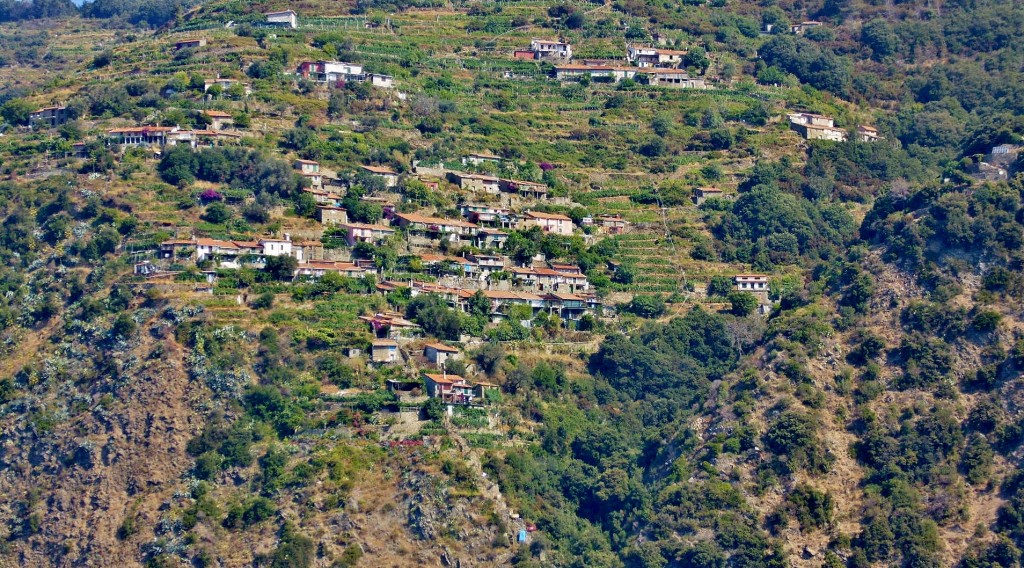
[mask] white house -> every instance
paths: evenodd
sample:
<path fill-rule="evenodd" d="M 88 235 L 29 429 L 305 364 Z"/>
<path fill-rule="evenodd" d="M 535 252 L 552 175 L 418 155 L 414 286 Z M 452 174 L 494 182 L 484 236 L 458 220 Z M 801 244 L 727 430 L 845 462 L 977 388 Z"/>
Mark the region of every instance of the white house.
<path fill-rule="evenodd" d="M 530 44 L 530 48 L 534 53 L 536 59 L 561 59 L 568 60 L 572 58 L 572 49 L 570 44 L 561 42 L 537 39 L 533 39 Z"/>
<path fill-rule="evenodd" d="M 769 288 L 769 278 L 767 275 L 755 274 L 743 274 L 734 276 L 734 283 L 735 287 L 738 291 L 759 292 L 767 292 Z"/>
<path fill-rule="evenodd" d="M 289 234 L 285 233 L 283 239 L 264 238 L 259 240 L 259 243 L 262 248 L 262 254 L 265 256 L 295 256 L 300 262 L 302 258 L 301 250 L 293 250 L 292 242 Z"/>
<path fill-rule="evenodd" d="M 296 72 L 304 78 L 319 82 L 334 83 L 349 81 L 361 81 L 365 78 L 362 65 L 338 61 L 317 60 L 319 61 L 305 61 L 299 64 Z"/>
<path fill-rule="evenodd" d="M 266 19 L 266 23 L 269 25 L 294 29 L 298 27 L 297 20 L 297 13 L 292 10 L 287 10 L 283 11 L 265 13 Z"/>
<path fill-rule="evenodd" d="M 389 75 L 372 73 L 367 75 L 367 78 L 373 87 L 384 88 L 389 89 L 394 87 L 394 80 L 392 76 Z"/>
<path fill-rule="evenodd" d="M 639 67 L 674 67 L 679 65 L 687 52 L 678 50 L 672 50 L 643 46 L 629 46 L 627 49 L 627 61 Z"/>

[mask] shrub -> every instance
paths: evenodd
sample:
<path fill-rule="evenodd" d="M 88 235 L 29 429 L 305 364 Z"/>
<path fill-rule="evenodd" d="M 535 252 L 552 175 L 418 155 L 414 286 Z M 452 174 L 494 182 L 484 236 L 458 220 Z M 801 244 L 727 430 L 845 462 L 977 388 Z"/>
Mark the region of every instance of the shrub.
<path fill-rule="evenodd" d="M 971 324 L 973 328 L 979 332 L 985 333 L 995 331 L 998 327 L 1002 319 L 1002 315 L 997 312 L 989 310 L 981 310 L 974 317 Z"/>
<path fill-rule="evenodd" d="M 803 531 L 826 528 L 832 524 L 835 508 L 835 504 L 830 493 L 819 491 L 807 485 L 802 485 L 796 487 L 787 497 L 787 501 L 791 507 Z"/>
<path fill-rule="evenodd" d="M 733 290 L 733 284 L 730 278 L 723 276 L 714 276 L 711 279 L 707 287 L 707 294 L 709 297 L 713 297 L 717 296 L 724 297 L 728 296 Z"/>
<path fill-rule="evenodd" d="M 222 224 L 229 220 L 232 216 L 232 211 L 221 202 L 212 202 L 206 209 L 202 217 L 205 221 L 216 224 Z"/>
<path fill-rule="evenodd" d="M 655 318 L 664 314 L 666 309 L 666 304 L 664 300 L 661 296 L 657 296 L 637 295 L 627 304 L 623 308 L 624 311 L 646 318 Z"/>
<path fill-rule="evenodd" d="M 780 415 L 772 424 L 764 436 L 765 444 L 769 449 L 787 462 L 792 469 L 804 468 L 813 471 L 826 472 L 834 458 L 828 454 L 817 436 L 818 422 L 812 416 L 794 411 L 787 411 Z"/>
<path fill-rule="evenodd" d="M 250 306 L 254 309 L 269 309 L 273 306 L 274 298 L 274 294 L 270 292 L 265 292 L 254 299 L 250 302 Z"/>
<path fill-rule="evenodd" d="M 759 301 L 753 294 L 746 292 L 735 291 L 728 294 L 728 299 L 731 304 L 731 313 L 739 317 L 745 317 L 755 312 L 759 305 Z"/>

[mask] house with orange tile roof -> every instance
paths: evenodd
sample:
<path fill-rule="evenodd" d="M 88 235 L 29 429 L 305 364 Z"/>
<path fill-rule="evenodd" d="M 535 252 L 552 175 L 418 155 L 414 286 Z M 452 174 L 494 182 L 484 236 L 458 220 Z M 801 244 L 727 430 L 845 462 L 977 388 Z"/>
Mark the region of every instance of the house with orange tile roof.
<path fill-rule="evenodd" d="M 458 241 L 460 236 L 473 236 L 478 232 L 479 228 L 476 224 L 458 219 L 447 219 L 411 213 L 396 213 L 394 217 L 394 224 L 415 233 L 419 233 L 435 235 L 440 235 L 453 241 Z"/>

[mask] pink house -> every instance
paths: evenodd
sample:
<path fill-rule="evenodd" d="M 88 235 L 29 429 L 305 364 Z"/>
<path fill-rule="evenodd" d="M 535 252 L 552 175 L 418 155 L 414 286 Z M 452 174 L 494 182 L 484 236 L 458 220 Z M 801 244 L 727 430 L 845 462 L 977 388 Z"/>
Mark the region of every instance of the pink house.
<path fill-rule="evenodd" d="M 528 227 L 533 226 L 538 226 L 545 232 L 549 232 L 561 235 L 569 236 L 573 234 L 573 222 L 567 215 L 530 211 L 525 214 L 524 225 Z"/>
<path fill-rule="evenodd" d="M 384 240 L 395 234 L 395 230 L 388 226 L 357 223 L 343 223 L 338 226 L 346 231 L 346 238 L 349 246 L 353 246 L 359 242 L 364 242 L 374 244 Z"/>

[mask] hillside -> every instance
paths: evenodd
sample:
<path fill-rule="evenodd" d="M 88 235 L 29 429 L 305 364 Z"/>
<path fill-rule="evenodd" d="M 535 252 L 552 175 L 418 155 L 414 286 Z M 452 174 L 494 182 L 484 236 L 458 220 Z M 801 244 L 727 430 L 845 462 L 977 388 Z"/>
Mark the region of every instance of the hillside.
<path fill-rule="evenodd" d="M 1024 24 L 1024 5 L 983 0 L 874 1 L 494 2 L 181 2 L 0 2 L 0 486 L 0 566 L 571 566 L 630 568 L 1020 566 L 1024 536 L 1021 463 L 1024 438 L 1024 50 L 1015 39 Z"/>

